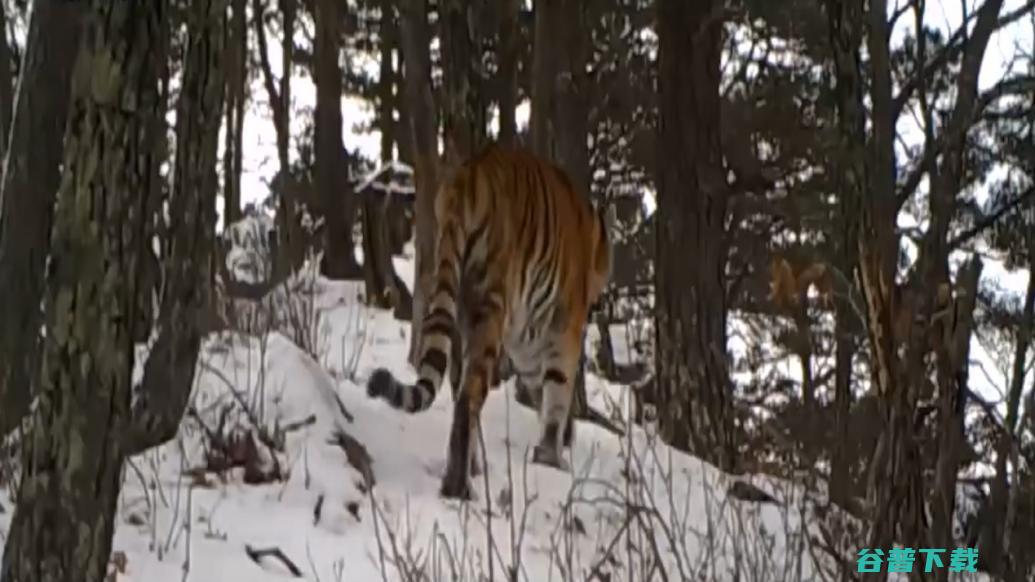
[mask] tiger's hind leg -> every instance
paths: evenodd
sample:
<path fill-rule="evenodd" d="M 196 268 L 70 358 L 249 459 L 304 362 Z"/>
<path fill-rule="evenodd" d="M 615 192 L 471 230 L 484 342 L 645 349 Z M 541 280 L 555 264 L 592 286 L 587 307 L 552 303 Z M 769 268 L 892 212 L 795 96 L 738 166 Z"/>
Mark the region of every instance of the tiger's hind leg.
<path fill-rule="evenodd" d="M 460 391 L 455 401 L 453 421 L 448 448 L 446 469 L 440 492 L 444 498 L 470 499 L 472 492 L 469 473 L 477 467 L 473 465 L 475 459 L 481 456 L 480 426 L 480 414 L 490 386 L 501 344 L 503 315 L 499 305 L 489 302 L 471 313 L 470 327 L 468 332 Z"/>
<path fill-rule="evenodd" d="M 571 343 L 559 338 L 555 348 L 548 351 L 548 355 L 543 376 L 540 415 L 540 440 L 534 448 L 532 462 L 554 467 L 566 471 L 569 467 L 562 455 L 564 445 L 569 435 L 570 414 L 573 397 L 574 379 L 577 368 L 579 352 L 571 347 Z"/>

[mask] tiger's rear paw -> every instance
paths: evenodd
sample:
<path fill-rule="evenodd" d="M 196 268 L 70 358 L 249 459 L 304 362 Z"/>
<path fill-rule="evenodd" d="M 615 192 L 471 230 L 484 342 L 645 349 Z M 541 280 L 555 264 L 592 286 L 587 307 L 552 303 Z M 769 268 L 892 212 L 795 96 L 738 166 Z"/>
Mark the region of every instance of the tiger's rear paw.
<path fill-rule="evenodd" d="M 475 477 L 482 475 L 484 472 L 482 465 L 482 461 L 475 455 L 472 455 L 470 465 L 470 476 Z"/>
<path fill-rule="evenodd" d="M 448 475 L 443 479 L 439 494 L 444 498 L 449 499 L 455 499 L 463 501 L 470 501 L 472 498 L 472 489 L 469 481 L 465 475 L 458 478 Z"/>
<path fill-rule="evenodd" d="M 532 462 L 538 464 L 552 467 L 565 472 L 569 471 L 570 467 L 566 460 L 562 458 L 558 451 L 554 448 L 541 445 L 537 445 L 533 451 Z"/>

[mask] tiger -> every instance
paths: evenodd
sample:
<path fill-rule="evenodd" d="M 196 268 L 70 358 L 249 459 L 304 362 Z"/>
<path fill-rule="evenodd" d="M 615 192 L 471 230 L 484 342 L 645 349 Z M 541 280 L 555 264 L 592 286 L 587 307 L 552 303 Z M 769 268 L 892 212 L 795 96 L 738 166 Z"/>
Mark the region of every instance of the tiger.
<path fill-rule="evenodd" d="M 440 495 L 445 498 L 471 499 L 470 475 L 480 474 L 476 444 L 481 411 L 490 389 L 499 386 L 499 362 L 504 351 L 518 383 L 530 389 L 539 409 L 539 440 L 533 449 L 532 462 L 566 471 L 570 468 L 561 453 L 572 444 L 571 405 L 588 315 L 611 277 L 612 248 L 603 211 L 593 207 L 588 196 L 576 190 L 566 173 L 554 164 L 522 148 L 490 143 L 462 164 L 438 188 L 435 201 L 436 233 L 435 260 L 426 315 L 422 318 L 416 353 L 418 378 L 415 384 L 403 384 L 386 368 L 376 368 L 367 381 L 367 396 L 384 400 L 397 409 L 416 414 L 429 408 L 437 396 L 452 353 L 462 360 L 459 391 L 454 385 L 454 410 Z M 461 338 L 462 350 L 453 350 L 453 336 Z"/>

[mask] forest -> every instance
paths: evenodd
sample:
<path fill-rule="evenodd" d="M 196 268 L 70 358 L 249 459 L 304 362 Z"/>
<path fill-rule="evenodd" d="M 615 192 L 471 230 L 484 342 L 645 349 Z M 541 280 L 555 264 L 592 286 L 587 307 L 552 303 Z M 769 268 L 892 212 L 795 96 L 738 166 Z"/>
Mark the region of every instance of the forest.
<path fill-rule="evenodd" d="M 0 582 L 231 580 L 591 581 L 1035 580 L 1035 338 L 1035 0 L 0 0 Z M 530 463 L 539 412 L 504 351 L 479 426 L 481 465 L 471 501 L 439 497 L 455 395 L 441 394 L 426 413 L 407 415 L 368 397 L 365 386 L 376 368 L 388 367 L 407 379 L 417 374 L 420 321 L 428 314 L 436 259 L 436 195 L 462 164 L 493 143 L 550 161 L 604 217 L 613 256 L 610 277 L 586 324 L 571 413 L 576 427 L 569 468 L 559 471 Z"/>

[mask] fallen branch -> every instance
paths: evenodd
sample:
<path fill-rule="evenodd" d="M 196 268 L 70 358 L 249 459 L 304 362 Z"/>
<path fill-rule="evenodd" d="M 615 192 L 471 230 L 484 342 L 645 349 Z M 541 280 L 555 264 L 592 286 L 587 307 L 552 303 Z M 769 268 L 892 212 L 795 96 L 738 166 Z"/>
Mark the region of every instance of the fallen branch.
<path fill-rule="evenodd" d="M 279 547 L 265 548 L 260 549 L 254 548 L 250 545 L 245 545 L 245 552 L 251 560 L 261 567 L 261 559 L 265 557 L 271 557 L 281 561 L 294 577 L 302 577 L 302 572 L 294 562 L 284 554 L 284 553 Z"/>
<path fill-rule="evenodd" d="M 345 452 L 348 463 L 363 475 L 364 485 L 368 491 L 372 490 L 376 482 L 372 468 L 373 460 L 366 448 L 362 443 L 349 434 L 342 430 L 336 430 L 329 441 L 329 444 L 337 445 Z"/>
<path fill-rule="evenodd" d="M 281 432 L 285 434 L 315 424 L 317 418 L 315 414 L 311 414 L 311 415 L 301 420 L 286 424 L 281 428 Z"/>

